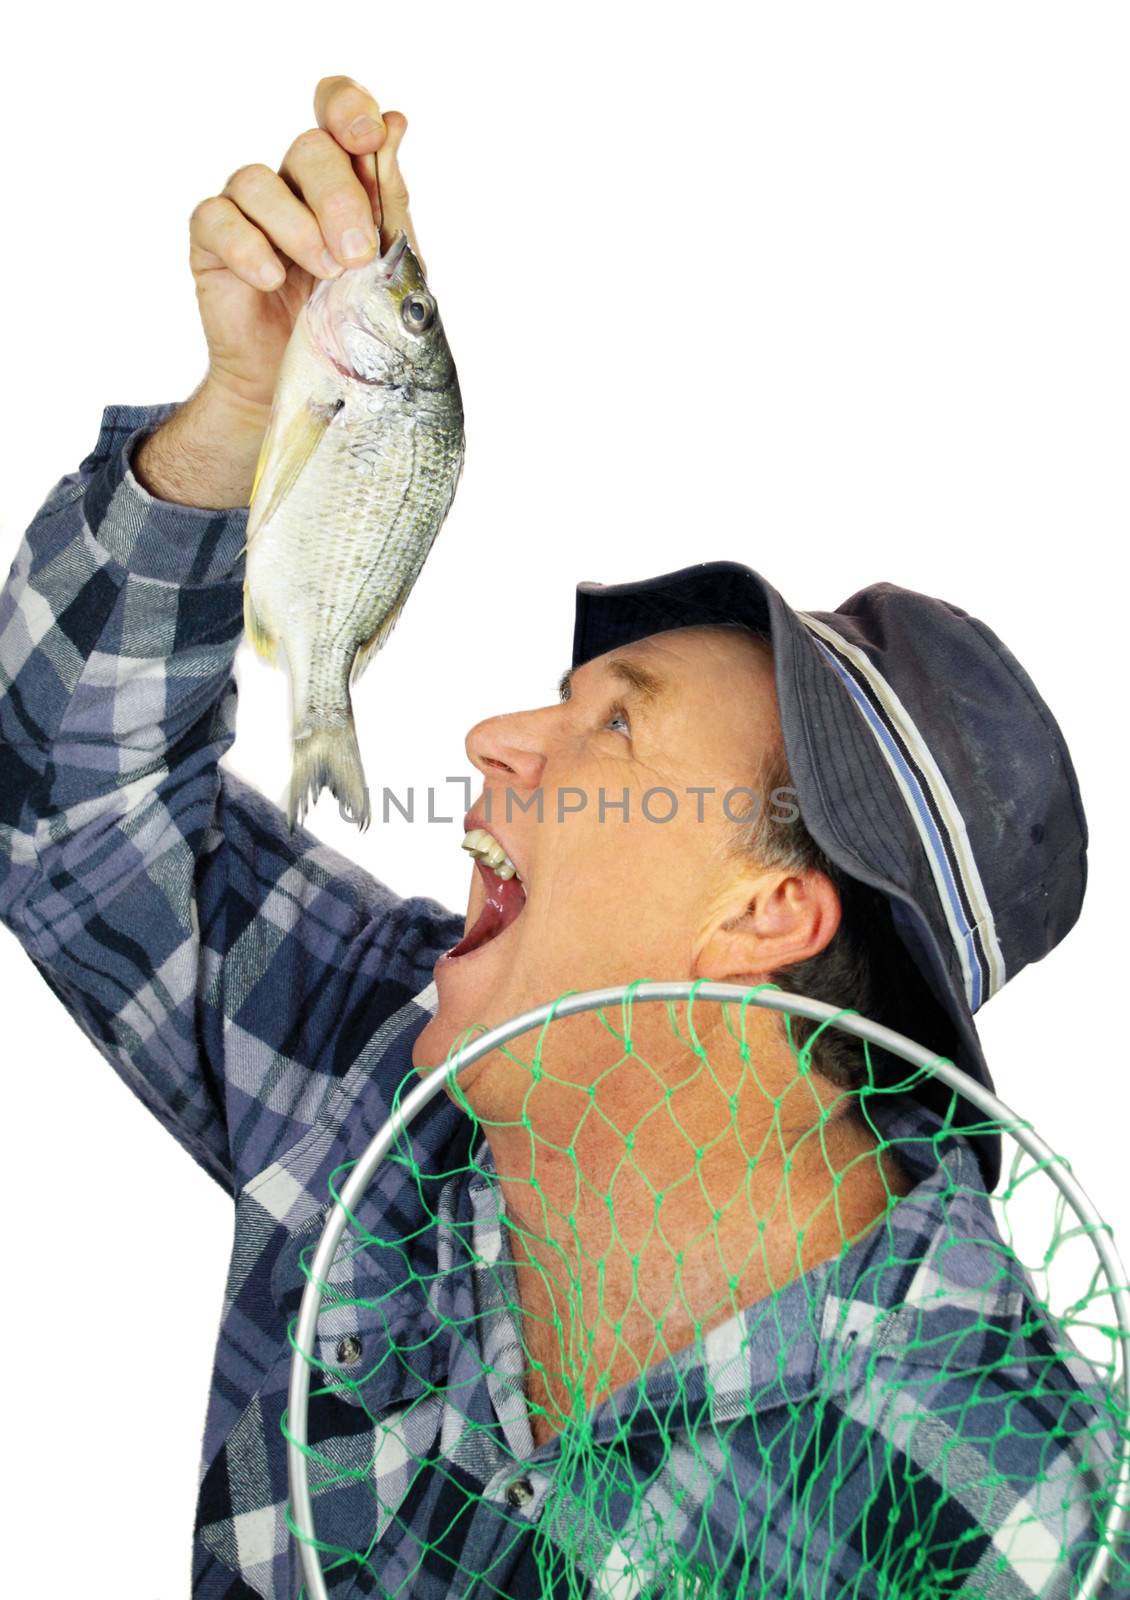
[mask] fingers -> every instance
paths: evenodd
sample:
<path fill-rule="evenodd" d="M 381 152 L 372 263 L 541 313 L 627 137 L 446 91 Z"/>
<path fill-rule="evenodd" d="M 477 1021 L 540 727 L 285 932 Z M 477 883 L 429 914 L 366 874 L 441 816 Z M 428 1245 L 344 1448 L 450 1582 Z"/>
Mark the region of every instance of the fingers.
<path fill-rule="evenodd" d="M 409 244 L 420 265 L 421 271 L 426 278 L 426 267 L 421 257 L 409 211 L 409 195 L 398 161 L 399 146 L 407 128 L 407 120 L 402 113 L 390 110 L 385 116 L 387 136 L 376 154 L 377 183 L 379 187 L 381 210 L 378 222 L 380 229 L 382 250 L 387 250 L 401 229 L 407 234 Z"/>
<path fill-rule="evenodd" d="M 353 79 L 343 76 L 331 76 L 321 79 L 315 90 L 314 102 L 315 118 L 319 127 L 328 132 L 350 154 L 370 153 L 377 150 L 386 137 L 386 130 L 379 105 L 373 96 Z"/>
<path fill-rule="evenodd" d="M 224 265 L 253 287 L 272 290 L 285 282 L 287 257 L 318 279 L 338 276 L 346 267 L 363 265 L 392 243 L 402 228 L 425 273 L 408 208 L 408 192 L 399 167 L 398 152 L 408 121 L 399 111 L 382 112 L 375 98 L 352 78 L 331 75 L 318 83 L 313 101 L 318 127 L 306 130 L 291 144 L 277 173 L 262 163 L 251 163 L 233 173 L 221 193 L 198 204 L 190 219 L 190 257 L 194 272 Z"/>
<path fill-rule="evenodd" d="M 370 92 L 347 75 L 324 77 L 317 86 L 314 99 L 316 120 L 353 158 L 354 174 L 366 192 L 384 251 L 393 243 L 399 230 L 403 229 L 426 277 L 426 268 L 422 260 L 408 208 L 408 192 L 399 167 L 398 150 L 408 124 L 402 112 L 391 110 L 384 113 Z"/>
<path fill-rule="evenodd" d="M 190 216 L 190 264 L 194 273 L 225 266 L 252 287 L 262 290 L 277 289 L 284 282 L 286 274 L 283 264 L 262 232 L 248 220 L 232 200 L 223 196 L 212 196 L 200 203 Z"/>
<path fill-rule="evenodd" d="M 322 278 L 338 276 L 345 269 L 327 247 L 326 239 L 315 215 L 296 195 L 280 175 L 263 164 L 250 164 L 233 173 L 221 194 L 233 202 L 248 222 L 256 225 L 269 249 L 273 245 L 314 275 Z"/>
<path fill-rule="evenodd" d="M 387 123 L 376 100 L 353 79 L 345 76 L 332 76 L 321 79 L 315 91 L 314 102 L 315 116 L 319 127 L 333 136 L 341 146 L 351 154 L 354 172 L 366 194 L 376 227 L 381 226 L 381 204 L 374 153 L 387 138 Z"/>
<path fill-rule="evenodd" d="M 369 197 L 358 178 L 349 155 L 328 131 L 311 128 L 299 136 L 290 147 L 279 170 L 281 178 L 313 214 L 326 245 L 342 266 L 358 266 L 371 259 L 377 250 L 377 233 Z"/>

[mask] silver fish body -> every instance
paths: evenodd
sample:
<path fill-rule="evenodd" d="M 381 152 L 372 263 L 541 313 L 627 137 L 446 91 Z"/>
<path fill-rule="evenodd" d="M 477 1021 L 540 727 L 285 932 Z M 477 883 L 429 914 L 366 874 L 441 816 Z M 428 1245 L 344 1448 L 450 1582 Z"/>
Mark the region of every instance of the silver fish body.
<path fill-rule="evenodd" d="M 250 506 L 244 590 L 244 626 L 257 651 L 273 661 L 281 644 L 291 684 L 293 764 L 287 815 L 292 829 L 325 786 L 336 796 L 343 816 L 365 828 L 372 814 L 353 721 L 351 687 L 390 634 L 453 501 L 464 459 L 463 411 L 457 375 L 435 302 L 403 233 L 381 259 L 318 284 L 298 317 L 283 360 Z"/>

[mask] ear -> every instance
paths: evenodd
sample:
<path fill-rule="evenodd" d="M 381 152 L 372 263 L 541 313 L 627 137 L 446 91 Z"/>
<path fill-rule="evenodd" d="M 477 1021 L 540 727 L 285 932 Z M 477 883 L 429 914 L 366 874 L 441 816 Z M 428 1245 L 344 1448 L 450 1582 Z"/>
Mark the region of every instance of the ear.
<path fill-rule="evenodd" d="M 763 982 L 773 972 L 818 954 L 832 939 L 841 921 L 840 898 L 828 876 L 814 869 L 798 872 L 772 870 L 743 878 L 697 938 L 693 958 L 694 977 L 723 982 Z"/>

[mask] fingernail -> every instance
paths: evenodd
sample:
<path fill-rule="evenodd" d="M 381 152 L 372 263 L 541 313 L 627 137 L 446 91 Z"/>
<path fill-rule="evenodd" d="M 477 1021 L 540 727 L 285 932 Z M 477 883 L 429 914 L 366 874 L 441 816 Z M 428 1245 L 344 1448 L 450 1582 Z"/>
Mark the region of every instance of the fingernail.
<path fill-rule="evenodd" d="M 346 230 L 342 237 L 341 244 L 341 255 L 347 260 L 361 259 L 370 255 L 374 248 L 374 241 L 359 228 L 354 227 Z"/>
<path fill-rule="evenodd" d="M 332 254 L 329 250 L 324 250 L 320 259 L 320 270 L 326 277 L 336 277 L 342 274 L 344 267 Z"/>
<path fill-rule="evenodd" d="M 380 129 L 381 124 L 369 115 L 362 115 L 355 119 L 349 129 L 350 134 L 354 139 L 359 140 L 366 138 Z"/>

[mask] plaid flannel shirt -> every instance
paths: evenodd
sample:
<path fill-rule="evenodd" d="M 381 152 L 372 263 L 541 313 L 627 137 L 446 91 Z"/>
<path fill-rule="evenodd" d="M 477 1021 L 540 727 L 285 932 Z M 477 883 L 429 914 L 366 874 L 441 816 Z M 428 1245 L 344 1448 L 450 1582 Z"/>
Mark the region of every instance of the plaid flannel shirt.
<path fill-rule="evenodd" d="M 893 1098 L 887 1115 L 917 1184 L 858 1245 L 723 1325 L 600 1406 L 590 1419 L 592 1444 L 644 1494 L 613 1496 L 624 1524 L 577 1534 L 557 1439 L 535 1448 L 523 1395 L 521 1348 L 488 1149 L 470 1151 L 467 1120 L 442 1096 L 412 1128 L 419 1183 L 387 1160 L 362 1203 L 374 1247 L 334 1270 L 349 1291 L 319 1319 L 319 1358 L 342 1378 L 311 1404 L 311 1437 L 321 1457 L 347 1470 L 314 1497 L 318 1538 L 352 1549 L 376 1543 L 370 1564 L 334 1569 L 333 1594 L 542 1595 L 537 1548 L 582 1549 L 577 1588 L 618 1600 L 670 1591 L 645 1558 L 648 1518 L 662 1518 L 689 1559 L 681 1593 L 739 1593 L 726 1579 L 748 1545 L 763 1552 L 758 1596 L 989 1596 L 1017 1600 L 1070 1594 L 1059 1551 L 1080 1571 L 1095 1548 L 1086 1499 L 1110 1470 L 1101 1385 L 1081 1355 L 1033 1326 L 1023 1277 L 1002 1273 L 999 1241 L 970 1148 L 916 1106 Z M 17 550 L 0 602 L 0 915 L 97 1050 L 236 1202 L 235 1236 L 204 1436 L 192 1573 L 197 1600 L 290 1599 L 302 1581 L 288 1522 L 283 1416 L 290 1353 L 286 1331 L 305 1284 L 300 1261 L 327 1217 L 330 1173 L 361 1154 L 411 1069 L 411 1044 L 434 1006 L 433 963 L 462 933 L 463 918 L 425 897 L 401 898 L 308 833 L 219 763 L 234 736 L 246 514 L 171 506 L 148 495 L 129 470 L 133 448 L 176 407 L 107 407 L 94 452 L 53 488 Z M 966 1575 L 939 1585 L 942 1565 Z"/>

